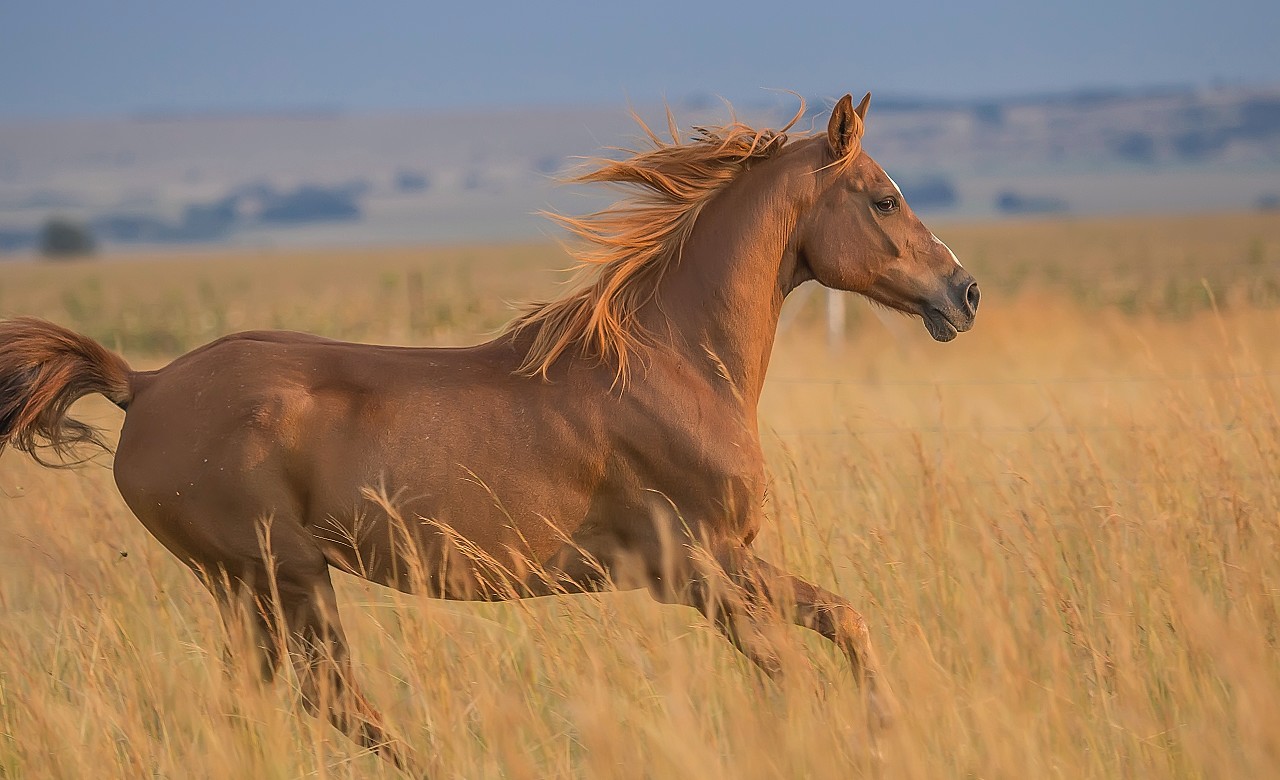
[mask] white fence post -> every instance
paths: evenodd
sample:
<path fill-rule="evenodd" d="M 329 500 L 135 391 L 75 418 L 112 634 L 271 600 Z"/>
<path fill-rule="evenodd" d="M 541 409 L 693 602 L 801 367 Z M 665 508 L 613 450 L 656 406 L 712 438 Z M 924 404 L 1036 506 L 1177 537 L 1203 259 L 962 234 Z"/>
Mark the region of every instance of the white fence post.
<path fill-rule="evenodd" d="M 829 350 L 834 352 L 843 349 L 845 333 L 846 311 L 846 298 L 841 292 L 834 289 L 827 289 L 827 340 Z"/>

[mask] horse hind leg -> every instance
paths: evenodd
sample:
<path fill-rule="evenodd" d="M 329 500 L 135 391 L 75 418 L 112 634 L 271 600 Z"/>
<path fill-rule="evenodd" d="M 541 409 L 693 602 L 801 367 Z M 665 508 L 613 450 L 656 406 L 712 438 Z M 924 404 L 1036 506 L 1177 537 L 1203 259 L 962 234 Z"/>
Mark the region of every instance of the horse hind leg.
<path fill-rule="evenodd" d="M 355 682 L 346 637 L 340 622 L 335 595 L 327 564 L 317 548 L 314 560 L 305 560 L 305 565 L 297 565 L 282 557 L 275 558 L 276 568 L 268 589 L 255 592 L 256 600 L 267 607 L 270 623 L 280 626 L 274 638 L 287 652 L 297 677 L 303 706 L 313 716 L 324 714 L 329 723 L 362 747 L 374 751 L 401 769 L 409 768 L 412 762 L 407 747 L 386 729 L 378 712 L 363 695 Z"/>
<path fill-rule="evenodd" d="M 244 467 L 248 444 L 237 439 L 203 444 L 184 460 L 163 456 L 163 449 L 140 444 L 167 435 L 150 416 L 137 417 L 137 410 L 130 413 L 136 429 L 126 428 L 115 464 L 116 481 L 126 502 L 156 539 L 198 573 L 233 626 L 248 616 L 251 644 L 256 646 L 264 674 L 273 675 L 286 654 L 296 670 L 304 706 L 313 714 L 325 713 L 328 721 L 363 747 L 371 749 L 400 766 L 407 764 L 407 749 L 388 734 L 377 711 L 363 698 L 354 682 L 329 571 L 329 562 L 314 538 L 298 519 L 297 501 L 271 460 L 251 471 Z M 230 464 L 213 479 L 195 459 Z"/>
<path fill-rule="evenodd" d="M 257 553 L 245 554 L 254 544 L 246 541 L 233 551 L 227 546 L 197 545 L 187 538 L 179 551 L 211 591 L 231 635 L 233 648 L 251 647 L 259 662 L 264 681 L 272 680 L 286 655 L 295 671 L 304 708 L 313 716 L 325 715 L 327 720 L 347 737 L 403 769 L 410 767 L 409 750 L 387 731 L 377 710 L 365 698 L 356 685 L 326 557 L 300 526 L 279 518 L 260 527 Z M 247 636 L 237 636 L 240 626 L 248 627 Z M 219 537 L 225 542 L 232 535 L 224 534 Z M 189 553 L 193 548 L 201 551 L 198 556 Z"/>
<path fill-rule="evenodd" d="M 389 735 L 380 715 L 361 693 L 355 684 L 345 636 L 337 617 L 335 597 L 326 572 L 325 585 L 306 598 L 289 601 L 282 598 L 281 607 L 289 632 L 289 652 L 300 686 L 304 706 L 313 714 L 323 711 L 332 725 L 362 746 L 375 751 L 402 769 L 407 768 L 409 761 L 407 750 L 399 740 Z"/>
<path fill-rule="evenodd" d="M 257 597 L 245 583 L 229 576 L 224 569 L 213 575 L 197 566 L 192 568 L 214 597 L 227 637 L 227 643 L 224 649 L 224 664 L 228 672 L 232 674 L 244 667 L 244 656 L 257 660 L 259 680 L 265 685 L 272 683 L 278 674 L 284 653 L 280 639 L 283 635 L 275 625 L 273 612 L 268 603 Z"/>

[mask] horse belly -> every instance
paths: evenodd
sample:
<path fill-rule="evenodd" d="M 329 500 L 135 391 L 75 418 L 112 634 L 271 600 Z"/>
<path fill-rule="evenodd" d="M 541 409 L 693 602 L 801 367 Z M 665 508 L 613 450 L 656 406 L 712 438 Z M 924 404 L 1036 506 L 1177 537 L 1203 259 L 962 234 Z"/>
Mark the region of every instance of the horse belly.
<path fill-rule="evenodd" d="M 493 598 L 502 594 L 485 593 L 484 582 L 523 578 L 556 556 L 581 528 L 589 507 L 592 477 L 588 466 L 574 457 L 548 457 L 551 440 L 541 446 L 518 446 L 521 438 L 461 415 L 457 420 L 431 425 L 402 417 L 397 428 L 358 424 L 332 431 L 333 442 L 317 443 L 318 452 L 345 452 L 343 463 L 322 463 L 312 479 L 307 524 L 334 565 L 369 579 L 407 590 L 426 589 L 437 595 Z"/>

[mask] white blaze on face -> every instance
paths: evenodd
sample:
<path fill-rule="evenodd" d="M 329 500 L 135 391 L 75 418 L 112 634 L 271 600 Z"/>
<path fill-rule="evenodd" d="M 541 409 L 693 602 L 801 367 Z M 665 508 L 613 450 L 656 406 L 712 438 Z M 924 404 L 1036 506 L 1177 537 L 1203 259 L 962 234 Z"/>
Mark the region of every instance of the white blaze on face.
<path fill-rule="evenodd" d="M 945 248 L 951 256 L 957 267 L 964 268 L 953 251 L 935 235 L 931 234 L 933 241 Z M 886 171 L 885 176 L 896 189 L 900 197 L 902 196 L 902 191 L 900 187 Z"/>
<path fill-rule="evenodd" d="M 951 256 L 957 267 L 964 268 L 953 251 L 942 241 L 934 235 L 931 234 L 934 241 L 935 242 L 945 248 Z"/>

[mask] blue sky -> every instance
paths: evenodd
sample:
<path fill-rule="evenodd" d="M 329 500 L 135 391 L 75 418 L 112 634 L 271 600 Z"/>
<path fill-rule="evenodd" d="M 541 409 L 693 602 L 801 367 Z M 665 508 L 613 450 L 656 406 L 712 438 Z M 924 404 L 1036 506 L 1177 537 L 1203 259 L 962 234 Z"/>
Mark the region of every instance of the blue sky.
<path fill-rule="evenodd" d="M 711 93 L 748 101 L 764 88 L 788 88 L 814 97 L 871 89 L 882 95 L 948 97 L 999 96 L 1090 87 L 1280 83 L 1280 2 L 1229 0 L 1211 3 L 1076 0 L 1069 3 L 994 0 L 857 3 L 704 2 L 454 3 L 418 2 L 167 2 L 27 0 L 0 4 L 0 118 L 116 115 L 155 110 L 204 112 L 329 107 L 355 111 L 425 111 L 541 104 L 620 104 Z"/>

